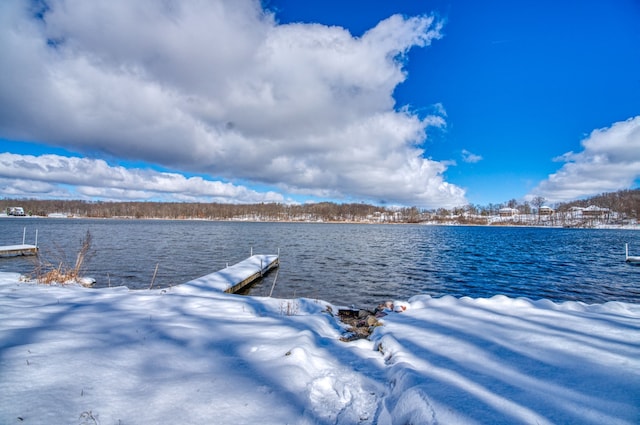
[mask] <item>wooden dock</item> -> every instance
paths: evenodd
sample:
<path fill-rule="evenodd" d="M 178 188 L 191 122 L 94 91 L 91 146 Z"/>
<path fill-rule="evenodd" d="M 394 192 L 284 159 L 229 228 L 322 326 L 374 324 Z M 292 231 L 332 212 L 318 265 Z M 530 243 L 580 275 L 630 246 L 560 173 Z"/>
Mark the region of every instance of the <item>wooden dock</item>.
<path fill-rule="evenodd" d="M 279 266 L 279 255 L 253 255 L 245 260 L 216 272 L 195 279 L 178 286 L 176 290 L 180 292 L 215 291 L 230 293 L 236 293 L 250 285 L 263 276 L 271 270 Z"/>
<path fill-rule="evenodd" d="M 37 255 L 38 249 L 37 242 L 38 234 L 37 229 L 35 235 L 35 245 L 25 244 L 26 236 L 26 228 L 23 229 L 23 235 L 22 244 L 14 245 L 0 246 L 0 257 L 22 256 L 31 255 Z"/>
<path fill-rule="evenodd" d="M 0 257 L 21 256 L 32 255 L 36 255 L 38 251 L 38 247 L 35 245 L 22 244 L 20 245 L 16 245 L 0 246 Z"/>

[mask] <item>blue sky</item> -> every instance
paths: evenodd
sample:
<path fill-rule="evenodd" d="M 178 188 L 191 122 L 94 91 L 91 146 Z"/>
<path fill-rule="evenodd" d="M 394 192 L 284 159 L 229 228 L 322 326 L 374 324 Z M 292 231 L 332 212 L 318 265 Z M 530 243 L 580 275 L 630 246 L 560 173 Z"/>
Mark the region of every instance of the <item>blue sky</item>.
<path fill-rule="evenodd" d="M 0 4 L 0 47 L 7 57 L 0 64 L 0 126 L 0 197 L 242 202 L 299 202 L 324 200 L 443 207 L 472 203 L 483 205 L 542 196 L 552 203 L 638 186 L 640 168 L 640 3 L 632 0 L 567 2 L 537 1 L 295 1 L 291 0 L 194 2 L 56 0 L 43 2 L 10 0 Z"/>

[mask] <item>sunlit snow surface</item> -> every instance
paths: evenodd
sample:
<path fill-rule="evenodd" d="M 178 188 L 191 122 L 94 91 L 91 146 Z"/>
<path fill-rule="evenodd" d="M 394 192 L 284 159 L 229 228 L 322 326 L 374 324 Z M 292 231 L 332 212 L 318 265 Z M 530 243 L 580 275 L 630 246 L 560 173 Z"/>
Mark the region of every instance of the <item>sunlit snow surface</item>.
<path fill-rule="evenodd" d="M 640 424 L 640 305 L 620 303 L 593 305 L 512 299 L 500 296 L 488 299 L 414 297 L 405 312 L 386 315 L 370 341 L 339 342 L 343 327 L 326 309 L 338 310 L 322 301 L 305 299 L 285 300 L 229 295 L 195 286 L 134 292 L 124 288 L 91 289 L 20 283 L 18 274 L 0 273 L 0 424 L 338 424 L 521 423 Z"/>

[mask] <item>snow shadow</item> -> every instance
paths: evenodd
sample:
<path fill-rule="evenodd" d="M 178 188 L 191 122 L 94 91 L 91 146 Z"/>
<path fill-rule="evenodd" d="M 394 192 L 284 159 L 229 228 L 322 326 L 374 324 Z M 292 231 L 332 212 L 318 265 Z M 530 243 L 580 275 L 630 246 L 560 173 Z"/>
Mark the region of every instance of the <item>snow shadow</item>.
<path fill-rule="evenodd" d="M 4 383 L 0 383 L 0 395 L 6 402 L 0 410 L 0 423 L 13 423 L 18 417 L 33 423 L 79 423 L 80 415 L 87 412 L 99 416 L 100 423 L 165 423 L 167 418 L 177 418 L 183 423 L 289 423 L 293 417 L 297 423 L 322 424 L 375 423 L 380 385 L 367 376 L 375 367 L 381 368 L 383 363 L 358 356 L 357 351 L 344 350 L 344 343 L 338 341 L 341 329 L 335 318 L 321 311 L 326 307 L 309 300 L 272 300 L 213 293 L 201 296 L 168 291 L 123 291 L 28 287 L 24 285 L 19 296 L 3 305 L 0 362 Z M 295 312 L 281 303 L 296 303 Z"/>
<path fill-rule="evenodd" d="M 368 424 L 375 425 L 455 423 L 584 423 L 637 423 L 640 415 L 640 311 L 628 303 L 589 305 L 497 297 L 486 299 L 414 297 L 405 312 L 386 316 L 370 341 L 340 342 L 342 327 L 324 302 L 305 299 L 291 300 L 241 296 L 194 288 L 130 291 L 125 288 L 91 289 L 12 284 L 0 285 L 0 423 L 83 424 L 94 418 L 101 424 L 153 424 L 157 423 Z"/>
<path fill-rule="evenodd" d="M 423 308 L 390 317 L 374 336 L 384 353 L 395 386 L 390 400 L 396 405 L 402 404 L 404 395 L 420 393 L 439 422 L 472 422 L 502 424 L 525 423 L 574 423 L 591 424 L 614 423 L 636 423 L 640 414 L 640 329 L 640 323 L 615 314 L 597 315 L 578 303 L 565 304 L 563 310 L 553 303 L 499 298 L 489 300 L 449 299 L 445 298 L 427 301 Z"/>

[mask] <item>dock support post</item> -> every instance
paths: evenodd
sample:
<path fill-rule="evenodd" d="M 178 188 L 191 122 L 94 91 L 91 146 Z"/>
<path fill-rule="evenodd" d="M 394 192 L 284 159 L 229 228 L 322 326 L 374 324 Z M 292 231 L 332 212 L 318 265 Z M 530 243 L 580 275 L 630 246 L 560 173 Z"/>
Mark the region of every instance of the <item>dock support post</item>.
<path fill-rule="evenodd" d="M 278 277 L 279 267 L 276 271 L 276 273 L 274 279 L 269 296 L 271 298 L 275 287 L 277 278 Z"/>
<path fill-rule="evenodd" d="M 22 245 L 25 245 L 26 231 L 26 227 L 24 227 L 23 232 L 23 240 Z"/>
<path fill-rule="evenodd" d="M 38 229 L 36 229 L 35 238 L 35 245 L 37 248 L 38 244 Z"/>

